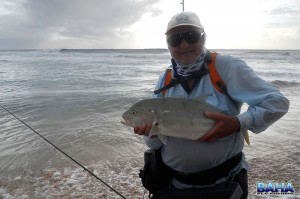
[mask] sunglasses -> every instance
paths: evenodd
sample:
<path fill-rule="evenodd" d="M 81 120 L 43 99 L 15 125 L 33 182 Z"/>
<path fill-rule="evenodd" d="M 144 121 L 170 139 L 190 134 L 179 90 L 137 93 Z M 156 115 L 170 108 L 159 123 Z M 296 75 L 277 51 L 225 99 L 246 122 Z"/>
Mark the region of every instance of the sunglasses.
<path fill-rule="evenodd" d="M 194 31 L 189 31 L 184 33 L 178 34 L 173 34 L 167 37 L 167 41 L 168 45 L 173 46 L 171 47 L 176 47 L 180 45 L 183 40 L 184 39 L 187 43 L 192 44 L 194 44 L 198 42 L 201 36 L 202 37 L 204 34 L 204 32 Z"/>

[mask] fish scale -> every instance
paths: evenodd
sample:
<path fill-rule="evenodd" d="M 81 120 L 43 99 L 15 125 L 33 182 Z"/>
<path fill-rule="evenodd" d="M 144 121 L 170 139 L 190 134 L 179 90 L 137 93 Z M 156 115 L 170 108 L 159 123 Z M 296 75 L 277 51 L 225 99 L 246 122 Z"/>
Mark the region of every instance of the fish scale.
<path fill-rule="evenodd" d="M 220 113 L 224 114 L 224 112 L 217 108 L 205 102 L 207 96 L 198 98 L 192 99 L 170 97 L 145 99 L 136 103 L 122 115 L 123 120 L 122 123 L 132 127 L 152 124 L 149 136 L 156 135 L 164 142 L 166 140 L 164 136 L 168 136 L 193 140 L 197 140 L 211 129 L 214 125 L 214 121 L 207 118 L 204 114 L 206 111 L 216 113 Z M 246 142 L 249 140 L 247 132 L 243 132 Z"/>
<path fill-rule="evenodd" d="M 179 98 L 168 97 L 164 98 L 158 98 L 148 99 L 142 100 L 133 105 L 130 109 L 123 114 L 124 123 L 132 127 L 141 125 L 152 124 L 156 123 L 156 128 L 151 129 L 151 134 L 156 135 L 160 134 L 160 135 L 176 137 L 194 140 L 198 139 L 213 127 L 214 121 L 209 119 L 204 116 L 204 112 L 206 111 L 218 113 L 223 113 L 220 110 L 205 102 L 203 98 L 191 99 Z"/>

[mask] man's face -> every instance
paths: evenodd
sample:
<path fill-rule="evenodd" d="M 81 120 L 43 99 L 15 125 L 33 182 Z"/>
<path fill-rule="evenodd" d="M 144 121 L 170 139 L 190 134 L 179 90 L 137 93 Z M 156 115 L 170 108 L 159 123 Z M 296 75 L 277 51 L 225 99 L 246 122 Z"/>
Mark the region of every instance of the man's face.
<path fill-rule="evenodd" d="M 167 38 L 168 48 L 173 58 L 180 62 L 181 64 L 186 65 L 194 63 L 200 54 L 203 48 L 204 44 L 204 40 L 201 33 L 202 31 L 192 26 L 180 26 L 171 30 L 167 34 Z M 197 38 L 199 35 L 200 33 L 200 37 L 198 41 Z M 179 40 L 177 44 L 174 41 Z M 180 38 L 183 38 L 180 43 Z M 174 42 L 176 45 L 177 46 L 174 46 Z M 188 38 L 186 40 L 186 37 L 190 37 Z M 172 46 L 172 42 L 173 40 L 173 45 Z"/>

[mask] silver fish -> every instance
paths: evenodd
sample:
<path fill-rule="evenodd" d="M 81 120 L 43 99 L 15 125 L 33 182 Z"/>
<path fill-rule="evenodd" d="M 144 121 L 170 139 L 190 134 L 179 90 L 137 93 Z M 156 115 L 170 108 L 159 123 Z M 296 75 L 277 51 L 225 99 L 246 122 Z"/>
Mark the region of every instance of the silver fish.
<path fill-rule="evenodd" d="M 144 125 L 148 124 L 152 124 L 152 127 L 148 136 L 157 135 L 165 144 L 166 136 L 176 137 L 193 140 L 197 140 L 211 129 L 214 125 L 214 120 L 208 119 L 204 114 L 205 111 L 225 114 L 221 110 L 205 102 L 206 97 L 202 97 L 194 99 L 190 99 L 169 97 L 164 98 L 159 98 L 145 99 L 140 101 L 135 104 L 130 108 L 122 115 L 123 121 L 121 121 L 123 124 L 131 127 Z"/>

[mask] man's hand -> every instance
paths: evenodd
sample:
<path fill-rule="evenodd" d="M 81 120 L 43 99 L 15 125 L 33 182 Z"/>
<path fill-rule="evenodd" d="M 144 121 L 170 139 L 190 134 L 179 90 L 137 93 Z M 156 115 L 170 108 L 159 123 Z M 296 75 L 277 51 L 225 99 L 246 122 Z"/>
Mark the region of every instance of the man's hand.
<path fill-rule="evenodd" d="M 233 116 L 230 116 L 222 114 L 209 112 L 206 112 L 204 113 L 206 117 L 215 121 L 215 124 L 213 128 L 211 129 L 204 135 L 200 138 L 200 141 L 203 141 L 212 142 L 219 138 L 223 138 L 228 136 L 236 132 L 240 131 L 240 124 L 238 118 Z"/>

